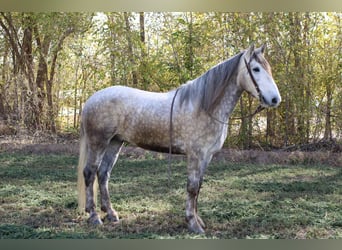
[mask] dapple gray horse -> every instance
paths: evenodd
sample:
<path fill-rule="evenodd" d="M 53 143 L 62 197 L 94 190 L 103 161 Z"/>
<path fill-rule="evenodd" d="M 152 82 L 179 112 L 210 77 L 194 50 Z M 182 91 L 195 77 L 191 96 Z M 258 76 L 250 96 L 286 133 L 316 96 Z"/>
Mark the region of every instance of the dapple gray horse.
<path fill-rule="evenodd" d="M 243 91 L 246 91 L 260 100 L 260 107 L 277 107 L 281 101 L 281 97 L 272 76 L 271 69 L 263 55 L 265 46 L 255 49 L 253 45 L 250 48 L 215 66 L 199 77 L 169 92 L 163 93 L 155 93 L 122 86 L 114 86 L 98 91 L 88 99 L 83 108 L 81 124 L 80 152 L 78 178 L 79 206 L 90 214 L 89 223 L 94 224 L 103 224 L 97 212 L 94 197 L 94 180 L 98 177 L 101 199 L 101 210 L 107 213 L 106 218 L 110 221 L 114 222 L 119 220 L 117 212 L 112 208 L 108 190 L 108 181 L 113 167 L 117 159 L 124 141 L 145 149 L 168 153 L 169 148 L 174 154 L 185 154 L 188 160 L 187 173 L 187 185 L 186 218 L 189 230 L 196 233 L 204 233 L 204 223 L 197 213 L 197 201 L 204 174 L 213 154 L 221 149 L 227 136 L 228 120 Z"/>

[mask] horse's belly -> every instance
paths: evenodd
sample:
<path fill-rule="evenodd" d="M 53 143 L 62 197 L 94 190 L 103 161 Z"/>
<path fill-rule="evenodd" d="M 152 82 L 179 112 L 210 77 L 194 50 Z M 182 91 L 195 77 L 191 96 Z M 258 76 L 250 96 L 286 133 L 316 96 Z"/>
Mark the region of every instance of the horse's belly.
<path fill-rule="evenodd" d="M 157 120 L 155 115 L 153 118 L 146 114 L 141 114 L 134 122 L 130 124 L 125 131 L 124 139 L 129 143 L 148 150 L 165 153 L 169 152 L 170 142 L 170 133 L 169 120 L 166 118 Z M 183 154 L 184 150 L 180 147 L 173 144 L 172 147 L 172 153 L 177 154 Z M 173 137 L 176 135 L 173 133 Z"/>
<path fill-rule="evenodd" d="M 168 147 L 157 145 L 152 144 L 138 143 L 137 146 L 147 150 L 156 151 L 154 152 L 169 153 L 170 151 L 170 147 Z M 171 147 L 171 150 L 172 154 L 185 154 L 184 150 L 178 147 Z"/>

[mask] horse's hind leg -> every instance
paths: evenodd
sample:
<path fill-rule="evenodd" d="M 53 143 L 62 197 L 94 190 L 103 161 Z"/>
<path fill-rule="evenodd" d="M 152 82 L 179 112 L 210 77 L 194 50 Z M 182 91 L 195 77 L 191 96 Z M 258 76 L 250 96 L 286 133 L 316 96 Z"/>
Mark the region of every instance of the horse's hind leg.
<path fill-rule="evenodd" d="M 118 221 L 119 219 L 117 212 L 113 209 L 111 204 L 110 199 L 108 188 L 108 183 L 112 169 L 116 162 L 118 158 L 123 142 L 118 140 L 113 139 L 107 148 L 99 169 L 98 172 L 98 177 L 100 189 L 101 201 L 101 210 L 107 213 L 105 218 L 112 222 Z"/>
<path fill-rule="evenodd" d="M 85 179 L 86 191 L 86 206 L 85 210 L 89 213 L 89 218 L 88 222 L 95 225 L 102 224 L 102 222 L 99 216 L 96 211 L 96 207 L 94 199 L 94 183 L 97 171 L 102 160 L 105 150 L 105 145 L 101 146 L 94 144 L 96 145 L 89 145 L 89 151 L 86 165 L 83 171 L 84 179 Z"/>

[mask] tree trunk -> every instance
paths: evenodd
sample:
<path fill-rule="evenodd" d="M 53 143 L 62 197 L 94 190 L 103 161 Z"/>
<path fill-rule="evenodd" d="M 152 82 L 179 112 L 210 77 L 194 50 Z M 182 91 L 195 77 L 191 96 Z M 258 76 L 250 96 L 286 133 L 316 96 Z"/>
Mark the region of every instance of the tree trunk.
<path fill-rule="evenodd" d="M 332 138 L 332 133 L 331 116 L 331 112 L 332 100 L 333 100 L 332 96 L 332 92 L 331 88 L 330 83 L 326 83 L 326 95 L 327 99 L 325 113 L 325 124 L 324 139 L 327 140 L 331 140 Z"/>
<path fill-rule="evenodd" d="M 141 79 L 144 89 L 148 89 L 148 82 L 149 84 L 148 77 L 147 58 L 146 46 L 145 27 L 145 17 L 144 12 L 140 12 L 139 14 L 140 26 L 140 43 L 141 53 L 140 68 L 140 72 L 142 79 Z"/>
<path fill-rule="evenodd" d="M 0 119 L 8 120 L 8 118 L 7 116 L 9 112 L 8 113 L 8 108 L 6 102 L 7 91 L 6 91 L 5 87 L 7 80 L 6 78 L 7 62 L 9 51 L 8 43 L 4 43 L 4 48 L 2 56 L 2 63 L 1 76 L 0 91 Z"/>
<path fill-rule="evenodd" d="M 169 40 L 170 41 L 168 41 L 171 47 L 173 56 L 174 58 L 174 63 L 178 76 L 178 78 L 179 84 L 183 84 L 184 82 L 180 60 L 180 57 L 175 45 L 176 43 L 174 38 L 172 37 L 174 36 L 168 36 Z M 170 14 L 165 14 L 164 12 L 164 21 L 165 25 L 168 29 L 168 32 L 172 33 L 173 31 L 173 29 L 170 23 L 172 22 L 172 18 L 168 18 L 170 17 Z"/>
<path fill-rule="evenodd" d="M 62 34 L 57 42 L 56 48 L 52 53 L 52 60 L 51 64 L 49 77 L 47 81 L 46 82 L 47 102 L 48 106 L 48 115 L 49 119 L 47 124 L 50 131 L 54 133 L 56 133 L 56 129 L 55 118 L 56 114 L 55 113 L 55 108 L 53 102 L 53 92 L 52 94 L 53 86 L 53 82 L 55 74 L 58 54 L 61 51 L 64 40 L 72 33 L 73 33 L 75 29 L 69 28 Z"/>
<path fill-rule="evenodd" d="M 138 80 L 137 73 L 135 69 L 136 65 L 134 57 L 133 50 L 132 34 L 130 25 L 129 16 L 127 12 L 124 12 L 125 26 L 126 31 L 128 55 L 129 59 L 131 65 L 130 65 L 132 76 L 132 81 L 134 86 L 138 85 Z"/>
<path fill-rule="evenodd" d="M 115 70 L 116 66 L 115 42 L 117 38 L 117 32 L 115 31 L 114 24 L 116 21 L 116 17 L 115 19 L 114 13 L 107 13 L 106 16 L 108 20 L 108 28 L 109 32 L 108 39 L 108 44 L 107 46 L 109 50 L 110 66 L 109 71 L 110 69 L 110 73 L 111 85 L 114 85 L 116 81 L 116 74 Z M 83 45 L 83 42 L 80 43 Z"/>
<path fill-rule="evenodd" d="M 42 42 L 37 29 L 35 29 L 35 32 L 37 47 L 39 51 L 39 65 L 37 70 L 36 83 L 37 89 L 38 105 L 38 109 L 41 115 L 42 120 L 43 119 L 42 123 L 44 123 L 44 124 L 45 129 L 50 122 L 51 118 L 52 117 L 46 117 L 46 111 L 44 107 L 46 95 L 47 90 L 45 90 L 45 86 L 47 85 L 48 77 L 48 66 L 46 61 L 51 42 L 49 38 L 45 37 Z"/>
<path fill-rule="evenodd" d="M 187 44 L 185 53 L 186 57 L 185 66 L 187 69 L 188 70 L 190 79 L 194 78 L 193 77 L 194 60 L 193 59 L 194 55 L 193 50 L 193 16 L 191 11 L 190 14 L 189 20 L 187 20 L 188 26 L 188 31 Z"/>
<path fill-rule="evenodd" d="M 29 110 L 26 110 L 25 115 L 25 120 L 24 118 L 25 124 L 29 124 L 29 127 L 35 130 L 43 130 L 42 123 L 42 103 L 40 99 L 39 101 L 37 87 L 34 80 L 34 67 L 32 51 L 33 37 L 33 28 L 29 25 L 32 25 L 32 21 L 30 17 L 27 17 L 28 24 L 29 26 L 25 28 L 24 33 L 22 44 L 22 55 L 24 66 L 24 73 L 27 75 L 26 79 L 28 82 L 28 89 L 31 90 L 27 93 Z"/>
<path fill-rule="evenodd" d="M 79 63 L 76 64 L 75 73 L 75 80 L 74 97 L 74 105 L 73 110 L 74 108 L 73 121 L 73 128 L 76 128 L 77 126 L 77 111 L 76 113 L 77 107 L 77 103 L 78 105 L 77 101 L 78 85 L 78 75 L 79 67 Z M 85 90 L 84 88 L 83 92 Z"/>
<path fill-rule="evenodd" d="M 145 43 L 145 19 L 144 12 L 140 12 L 139 14 L 140 28 L 140 40 L 144 45 Z"/>

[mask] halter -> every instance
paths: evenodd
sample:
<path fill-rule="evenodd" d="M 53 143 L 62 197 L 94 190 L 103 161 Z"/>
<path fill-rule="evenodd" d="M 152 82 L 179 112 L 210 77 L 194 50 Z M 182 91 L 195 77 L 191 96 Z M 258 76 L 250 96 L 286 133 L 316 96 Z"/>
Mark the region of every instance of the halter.
<path fill-rule="evenodd" d="M 256 90 L 258 94 L 259 101 L 261 101 L 261 92 L 259 87 L 253 75 L 251 70 L 250 65 L 251 59 L 249 63 L 248 64 L 246 58 L 244 58 L 245 65 L 252 81 Z"/>

